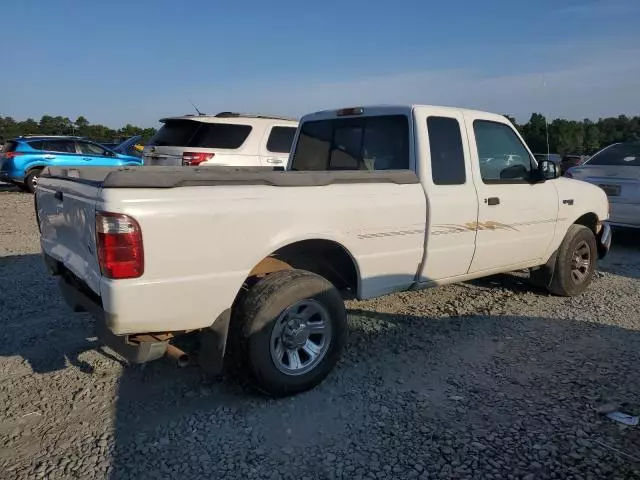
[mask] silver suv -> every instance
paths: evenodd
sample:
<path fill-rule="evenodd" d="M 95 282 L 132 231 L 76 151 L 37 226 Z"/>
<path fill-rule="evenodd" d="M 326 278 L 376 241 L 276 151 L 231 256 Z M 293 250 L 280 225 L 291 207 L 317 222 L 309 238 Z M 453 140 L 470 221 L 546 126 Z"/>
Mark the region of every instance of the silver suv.
<path fill-rule="evenodd" d="M 287 162 L 289 153 L 298 124 L 297 120 L 274 116 L 241 114 L 229 112 L 223 112 L 216 115 L 191 115 L 161 119 L 163 126 L 143 149 L 143 163 L 148 166 L 169 165 L 212 166 L 255 166 L 284 167 Z"/>

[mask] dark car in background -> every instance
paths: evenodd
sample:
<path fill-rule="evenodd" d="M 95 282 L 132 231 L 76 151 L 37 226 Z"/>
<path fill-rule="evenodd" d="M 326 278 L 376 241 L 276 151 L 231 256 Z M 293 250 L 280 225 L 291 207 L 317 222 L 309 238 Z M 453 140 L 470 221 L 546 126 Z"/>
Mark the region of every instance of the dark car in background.
<path fill-rule="evenodd" d="M 582 155 L 573 155 L 569 154 L 564 156 L 560 162 L 560 166 L 561 174 L 564 175 L 566 171 L 573 167 L 583 164 L 587 157 Z"/>

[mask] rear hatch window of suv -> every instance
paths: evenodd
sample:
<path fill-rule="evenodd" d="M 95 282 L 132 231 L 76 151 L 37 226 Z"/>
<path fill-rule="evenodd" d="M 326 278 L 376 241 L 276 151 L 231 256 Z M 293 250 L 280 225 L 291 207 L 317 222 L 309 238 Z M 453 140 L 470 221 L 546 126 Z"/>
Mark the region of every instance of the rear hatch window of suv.
<path fill-rule="evenodd" d="M 610 147 L 594 155 L 587 163 L 587 165 L 612 166 L 640 166 L 640 142 L 635 143 L 618 144 Z"/>
<path fill-rule="evenodd" d="M 220 123 L 208 123 L 191 120 L 167 120 L 154 137 L 150 140 L 149 145 L 156 146 L 189 147 L 224 149 L 235 149 L 240 147 L 250 134 L 252 127 L 247 125 L 230 124 Z"/>
<path fill-rule="evenodd" d="M 237 149 L 243 144 L 249 135 L 252 129 L 249 125 L 214 123 L 202 123 L 186 146 L 200 148 L 227 149 Z"/>
<path fill-rule="evenodd" d="M 9 141 L 4 144 L 2 151 L 4 153 L 8 152 L 12 152 L 16 150 L 18 143 L 18 142 L 13 141 Z"/>
<path fill-rule="evenodd" d="M 149 143 L 149 145 L 160 146 L 175 146 L 182 147 L 187 146 L 187 143 L 200 125 L 200 122 L 189 120 L 168 120 L 152 138 Z"/>

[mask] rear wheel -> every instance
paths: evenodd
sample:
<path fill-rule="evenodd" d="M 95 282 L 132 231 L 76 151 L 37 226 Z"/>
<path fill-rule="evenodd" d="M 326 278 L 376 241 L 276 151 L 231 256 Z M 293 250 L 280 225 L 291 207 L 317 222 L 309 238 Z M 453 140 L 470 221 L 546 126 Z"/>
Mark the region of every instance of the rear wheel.
<path fill-rule="evenodd" d="M 343 301 L 339 293 L 332 284 L 322 277 L 302 270 L 288 270 L 270 274 L 253 286 L 238 306 L 233 322 L 243 322 L 239 332 L 241 359 L 256 387 L 272 396 L 283 396 L 295 394 L 312 388 L 321 382 L 335 366 L 345 345 L 347 336 L 347 319 Z"/>
<path fill-rule="evenodd" d="M 27 191 L 33 194 L 36 188 L 41 170 L 37 169 L 38 170 L 33 170 L 29 172 L 25 179 L 24 185 Z"/>
<path fill-rule="evenodd" d="M 597 246 L 594 233 L 587 227 L 580 225 L 571 225 L 559 249 L 553 274 L 549 287 L 551 293 L 561 296 L 574 296 L 583 293 L 591 283 L 595 270 L 597 258 Z"/>

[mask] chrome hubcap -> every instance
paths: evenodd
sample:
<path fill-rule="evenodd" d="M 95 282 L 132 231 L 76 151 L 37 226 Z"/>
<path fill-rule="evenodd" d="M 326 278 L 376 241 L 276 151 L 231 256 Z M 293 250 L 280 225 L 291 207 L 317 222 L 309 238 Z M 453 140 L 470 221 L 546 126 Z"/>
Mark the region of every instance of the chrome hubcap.
<path fill-rule="evenodd" d="M 301 375 L 310 371 L 317 366 L 326 355 L 330 345 L 332 327 L 329 314 L 322 304 L 314 300 L 307 299 L 296 303 L 283 311 L 277 319 L 271 334 L 270 351 L 272 360 L 277 369 L 288 375 Z"/>
<path fill-rule="evenodd" d="M 590 272 L 591 260 L 591 251 L 587 241 L 581 241 L 576 247 L 572 256 L 571 267 L 571 276 L 575 283 L 583 283 L 588 277 Z"/>

